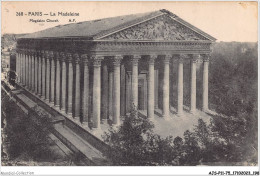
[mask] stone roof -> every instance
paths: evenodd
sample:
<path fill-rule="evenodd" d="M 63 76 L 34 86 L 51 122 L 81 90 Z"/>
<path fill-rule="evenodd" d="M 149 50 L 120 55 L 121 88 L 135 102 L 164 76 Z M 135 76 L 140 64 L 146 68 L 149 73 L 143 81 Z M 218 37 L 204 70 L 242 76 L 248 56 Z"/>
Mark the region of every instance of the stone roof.
<path fill-rule="evenodd" d="M 130 15 L 120 16 L 95 20 L 68 24 L 64 25 L 60 25 L 40 31 L 33 33 L 20 37 L 21 38 L 32 38 L 30 39 L 39 38 L 83 38 L 92 40 L 103 36 L 126 28 L 129 26 L 137 24 L 159 16 L 167 14 L 172 17 L 178 19 L 183 23 L 186 23 L 190 28 L 212 40 L 216 40 L 214 38 L 195 27 L 191 25 L 167 10 L 166 9 L 145 13 L 134 14 Z"/>

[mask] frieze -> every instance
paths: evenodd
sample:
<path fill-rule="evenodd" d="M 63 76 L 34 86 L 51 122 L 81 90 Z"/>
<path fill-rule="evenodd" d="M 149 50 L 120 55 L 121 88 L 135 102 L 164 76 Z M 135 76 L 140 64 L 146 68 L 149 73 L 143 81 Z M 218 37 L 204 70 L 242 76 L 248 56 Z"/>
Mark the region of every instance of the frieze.
<path fill-rule="evenodd" d="M 193 50 L 202 50 L 210 52 L 210 43 L 190 42 L 98 42 L 95 47 L 91 50 L 96 51 L 152 51 L 156 50 L 159 51 L 169 51 L 167 50 L 175 51 L 179 51 L 186 50 L 184 51 Z"/>
<path fill-rule="evenodd" d="M 106 37 L 102 38 L 102 40 L 162 40 L 166 41 L 191 40 L 208 40 L 208 39 L 201 35 L 197 33 L 180 23 L 171 18 L 166 15 L 163 15 L 143 23 L 130 27 L 126 29 L 110 35 Z"/>

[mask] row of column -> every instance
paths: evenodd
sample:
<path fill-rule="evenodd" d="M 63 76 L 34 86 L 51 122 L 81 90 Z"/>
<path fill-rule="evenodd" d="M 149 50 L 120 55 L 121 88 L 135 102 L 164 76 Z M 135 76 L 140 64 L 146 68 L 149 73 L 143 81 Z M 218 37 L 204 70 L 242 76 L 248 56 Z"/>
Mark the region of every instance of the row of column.
<path fill-rule="evenodd" d="M 105 56 L 91 56 L 57 52 L 54 53 L 50 51 L 37 53 L 35 52 L 22 51 L 17 53 L 17 66 L 18 82 L 23 85 L 28 89 L 38 95 L 47 102 L 55 106 L 69 115 L 67 116 L 72 116 L 72 106 L 74 105 L 75 112 L 74 117 L 79 119 L 80 113 L 81 102 L 82 104 L 82 109 L 83 123 L 88 123 L 89 107 L 91 107 L 93 122 L 93 128 L 99 128 L 101 119 L 101 63 Z M 180 116 L 183 112 L 183 61 L 186 56 L 181 54 L 176 56 L 166 55 L 160 57 L 164 64 L 163 91 L 163 116 L 165 119 L 169 118 L 170 110 L 170 92 L 169 88 L 170 60 L 175 58 L 178 62 L 178 106 L 177 111 Z M 113 71 L 109 73 L 109 85 L 107 88 L 112 91 L 108 96 L 108 114 L 112 116 L 113 125 L 120 125 L 120 67 L 123 56 L 115 56 L 111 59 Z M 154 66 L 155 60 L 159 57 L 156 55 L 147 56 L 149 66 L 148 69 L 147 116 L 154 119 L 154 104 L 155 106 L 154 87 L 155 80 L 154 75 Z M 131 72 L 132 76 L 131 83 L 131 92 L 132 98 L 131 102 L 138 108 L 138 63 L 142 56 L 131 56 Z M 196 62 L 200 56 L 199 54 L 190 55 L 191 67 L 191 87 L 190 110 L 192 114 L 196 109 Z M 203 66 L 203 110 L 208 111 L 208 69 L 209 55 L 202 55 L 204 63 Z M 92 106 L 90 106 L 89 95 L 90 88 L 89 59 L 93 64 L 93 79 Z M 83 70 L 83 80 L 81 80 L 80 63 L 84 63 Z M 75 86 L 73 84 L 73 69 L 75 73 Z M 75 88 L 75 96 L 73 96 L 73 89 Z M 80 86 L 84 86 L 82 92 Z"/>

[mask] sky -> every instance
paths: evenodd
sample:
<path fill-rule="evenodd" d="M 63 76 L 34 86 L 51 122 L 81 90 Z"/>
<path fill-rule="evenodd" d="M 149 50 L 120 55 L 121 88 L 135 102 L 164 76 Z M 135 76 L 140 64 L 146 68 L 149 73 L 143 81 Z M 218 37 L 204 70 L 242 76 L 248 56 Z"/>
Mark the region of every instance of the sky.
<path fill-rule="evenodd" d="M 258 11 L 257 2 L 177 2 L 129 2 L 12 2 L 2 2 L 1 12 L 2 14 L 2 19 L 1 30 L 2 34 L 9 33 L 13 33 L 17 34 L 22 33 L 29 33 L 38 31 L 59 25 L 66 24 L 73 22 L 73 18 L 77 22 L 124 15 L 154 11 L 162 9 L 166 9 L 177 15 L 181 18 L 214 37 L 219 41 L 257 42 L 258 33 L 258 23 L 257 25 Z M 79 13 L 79 16 L 74 17 L 62 16 L 58 16 L 57 17 L 58 12 L 70 12 Z M 37 16 L 29 16 L 29 12 L 41 12 L 49 15 Z M 37 20 L 37 19 L 46 21 L 47 19 L 58 20 L 58 22 L 44 22 L 36 23 L 32 21 Z M 56 16 L 50 16 L 50 13 L 56 14 Z M 19 12 L 23 12 L 23 17 Z"/>

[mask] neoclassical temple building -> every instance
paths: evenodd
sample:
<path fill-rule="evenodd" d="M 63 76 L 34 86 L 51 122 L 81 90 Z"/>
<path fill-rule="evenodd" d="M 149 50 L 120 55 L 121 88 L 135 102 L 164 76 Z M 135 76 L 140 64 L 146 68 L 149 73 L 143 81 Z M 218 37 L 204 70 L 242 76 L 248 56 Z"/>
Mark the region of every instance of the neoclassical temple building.
<path fill-rule="evenodd" d="M 194 113 L 198 107 L 197 102 L 201 102 L 201 110 L 208 111 L 208 71 L 211 49 L 211 45 L 216 39 L 188 23 L 166 9 L 152 12 L 75 23 L 58 26 L 24 36 L 17 41 L 17 64 L 16 69 L 18 77 L 18 83 L 50 105 L 67 115 L 67 117 L 76 119 L 85 124 L 90 124 L 93 129 L 100 129 L 100 124 L 108 121 L 114 125 L 119 125 L 121 116 L 129 112 L 133 105 L 150 118 L 154 118 L 156 109 L 161 109 L 161 117 L 166 119 L 170 118 L 171 106 L 176 107 L 176 112 L 180 117 L 183 113 L 184 98 L 188 103 L 190 113 Z M 198 61 L 202 62 L 201 69 L 201 81 L 199 85 L 196 77 Z M 201 98 L 196 95 L 198 85 L 202 88 Z M 188 63 L 189 74 L 184 74 L 184 69 Z M 188 86 L 184 87 L 184 78 L 189 80 Z M 188 94 L 188 100 L 183 96 L 186 90 Z M 195 100 L 199 97 L 201 101 Z"/>

